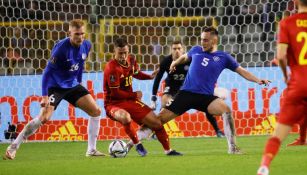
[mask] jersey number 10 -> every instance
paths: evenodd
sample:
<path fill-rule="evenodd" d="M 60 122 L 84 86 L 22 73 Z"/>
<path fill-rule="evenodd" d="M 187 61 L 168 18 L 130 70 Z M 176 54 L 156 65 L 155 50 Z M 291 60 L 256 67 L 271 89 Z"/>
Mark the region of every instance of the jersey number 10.
<path fill-rule="evenodd" d="M 131 86 L 132 84 L 132 76 L 128 76 L 130 77 L 125 77 L 125 86 Z"/>

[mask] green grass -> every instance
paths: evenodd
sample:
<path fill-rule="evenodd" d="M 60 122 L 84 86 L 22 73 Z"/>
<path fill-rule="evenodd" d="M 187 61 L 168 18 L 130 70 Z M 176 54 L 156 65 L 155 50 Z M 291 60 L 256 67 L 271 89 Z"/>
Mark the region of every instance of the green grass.
<path fill-rule="evenodd" d="M 66 175 L 70 174 L 75 175 L 136 175 L 140 174 L 145 175 L 162 175 L 166 174 L 177 175 L 196 175 L 200 174 L 215 175 L 240 175 L 255 174 L 260 161 L 262 152 L 267 136 L 251 136 L 247 137 L 238 137 L 238 145 L 248 154 L 242 155 L 228 155 L 227 152 L 226 140 L 215 138 L 198 138 L 170 139 L 173 148 L 185 154 L 179 157 L 168 157 L 163 154 L 162 148 L 158 141 L 145 141 L 144 145 L 149 152 L 147 157 L 139 157 L 134 149 L 128 154 L 126 158 L 113 158 L 107 157 L 101 158 L 89 158 L 85 157 L 85 151 L 87 146 L 86 142 L 33 143 L 27 143 L 23 144 L 18 152 L 16 159 L 12 161 L 4 160 L 0 160 L 0 175 Z M 271 167 L 271 175 L 303 175 L 307 175 L 307 146 L 291 147 L 285 147 L 285 144 L 281 148 L 280 152 L 274 161 Z M 110 141 L 100 141 L 97 146 L 102 151 L 107 152 L 107 148 Z M 0 151 L 3 155 L 8 144 L 0 144 Z M 294 139 L 298 135 L 292 135 L 284 142 L 288 143 Z"/>

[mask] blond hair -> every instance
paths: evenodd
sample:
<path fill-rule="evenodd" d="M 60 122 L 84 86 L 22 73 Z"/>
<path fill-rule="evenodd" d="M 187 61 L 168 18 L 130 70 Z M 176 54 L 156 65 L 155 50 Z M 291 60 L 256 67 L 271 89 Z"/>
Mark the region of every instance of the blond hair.
<path fill-rule="evenodd" d="M 79 28 L 83 27 L 85 25 L 83 21 L 84 20 L 79 19 L 75 19 L 71 21 L 70 20 L 69 26 L 70 28 L 74 27 Z"/>

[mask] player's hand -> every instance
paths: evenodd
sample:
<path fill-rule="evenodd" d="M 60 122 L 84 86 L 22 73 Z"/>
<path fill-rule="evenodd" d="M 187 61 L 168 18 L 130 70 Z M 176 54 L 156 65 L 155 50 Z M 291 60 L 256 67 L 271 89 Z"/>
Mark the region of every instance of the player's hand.
<path fill-rule="evenodd" d="M 151 75 L 151 79 L 154 79 L 158 73 L 160 69 L 159 68 L 155 70 L 154 70 L 152 74 Z"/>
<path fill-rule="evenodd" d="M 150 108 L 154 110 L 156 109 L 157 103 L 157 101 L 156 103 L 157 99 L 156 95 L 152 95 L 151 100 Z"/>
<path fill-rule="evenodd" d="M 270 80 L 262 79 L 258 82 L 259 85 L 263 85 L 263 83 L 266 87 L 267 86 L 272 82 Z"/>
<path fill-rule="evenodd" d="M 176 66 L 175 61 L 172 61 L 171 65 L 170 66 L 170 72 L 168 73 L 171 73 L 175 71 L 176 70 Z"/>
<path fill-rule="evenodd" d="M 137 99 L 139 99 L 139 101 L 142 97 L 142 92 L 140 91 L 136 91 L 137 95 Z"/>
<path fill-rule="evenodd" d="M 47 96 L 43 96 L 41 102 L 40 103 L 41 107 L 48 107 L 50 105 L 49 101 L 49 97 Z"/>

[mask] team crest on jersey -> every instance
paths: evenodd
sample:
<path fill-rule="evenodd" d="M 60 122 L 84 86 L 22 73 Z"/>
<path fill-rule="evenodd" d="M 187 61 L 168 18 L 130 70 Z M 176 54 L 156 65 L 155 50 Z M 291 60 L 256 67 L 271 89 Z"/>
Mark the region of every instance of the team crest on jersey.
<path fill-rule="evenodd" d="M 189 69 L 189 65 L 185 65 L 184 67 L 184 71 L 185 69 L 186 71 Z"/>
<path fill-rule="evenodd" d="M 87 56 L 85 53 L 82 53 L 82 59 L 85 60 Z"/>
<path fill-rule="evenodd" d="M 221 59 L 217 56 L 214 56 L 213 59 L 215 62 L 219 61 Z"/>
<path fill-rule="evenodd" d="M 115 81 L 115 76 L 114 75 L 110 75 L 110 82 L 114 83 Z"/>

